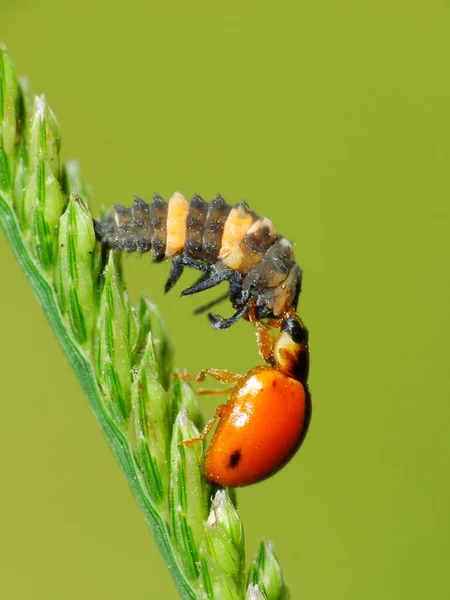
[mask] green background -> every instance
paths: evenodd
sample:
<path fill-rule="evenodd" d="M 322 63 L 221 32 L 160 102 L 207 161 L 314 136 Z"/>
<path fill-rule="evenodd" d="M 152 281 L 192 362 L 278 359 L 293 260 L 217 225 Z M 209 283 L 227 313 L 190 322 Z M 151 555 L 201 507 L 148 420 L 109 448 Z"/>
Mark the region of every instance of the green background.
<path fill-rule="evenodd" d="M 95 212 L 116 202 L 130 203 L 134 193 L 149 199 L 155 191 L 167 197 L 175 190 L 211 199 L 219 191 L 230 204 L 245 198 L 253 209 L 272 218 L 280 232 L 295 242 L 296 257 L 304 269 L 304 288 L 299 309 L 311 331 L 313 422 L 304 446 L 294 460 L 273 479 L 238 492 L 249 556 L 253 555 L 261 537 L 273 539 L 295 600 L 449 599 L 450 595 L 449 565 L 450 285 L 450 60 L 450 5 L 442 1 L 419 1 L 229 2 L 99 2 L 15 1 L 0 9 L 0 34 L 21 73 L 28 74 L 35 92 L 44 91 L 62 126 L 64 158 L 78 157 L 94 190 Z M 15 599 L 118 599 L 177 598 L 176 590 L 77 383 L 4 239 L 0 239 L 1 290 L 0 299 L 2 432 L 0 438 L 0 597 Z M 169 266 L 153 266 L 149 258 L 128 257 L 124 267 L 132 296 L 147 290 L 159 304 L 176 347 L 176 363 L 194 372 L 209 366 L 244 372 L 259 361 L 253 334 L 247 322 L 224 332 L 211 331 L 205 318 L 190 315 L 200 299 L 180 299 L 175 291 L 165 298 L 161 292 Z M 212 413 L 215 399 L 201 399 L 205 417 Z"/>

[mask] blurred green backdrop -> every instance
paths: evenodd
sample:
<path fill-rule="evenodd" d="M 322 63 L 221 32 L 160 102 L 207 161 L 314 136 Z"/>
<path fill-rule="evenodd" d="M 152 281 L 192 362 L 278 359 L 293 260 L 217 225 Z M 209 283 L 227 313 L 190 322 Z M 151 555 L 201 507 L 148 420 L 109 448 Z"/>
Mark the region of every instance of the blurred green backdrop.
<path fill-rule="evenodd" d="M 211 199 L 219 191 L 230 203 L 246 198 L 254 209 L 273 218 L 279 230 L 296 243 L 296 254 L 305 274 L 300 310 L 311 330 L 313 421 L 307 441 L 295 460 L 273 479 L 239 492 L 240 511 L 245 524 L 249 557 L 262 537 L 273 539 L 295 600 L 448 599 L 450 595 L 448 572 L 450 528 L 449 442 L 450 142 L 450 5 L 437 0 L 404 2 L 340 0 L 320 2 L 192 1 L 107 3 L 84 0 L 63 4 L 55 0 L 15 1 L 1 8 L 1 39 L 6 43 L 20 73 L 28 74 L 35 92 L 44 92 L 61 122 L 65 158 L 78 157 L 93 188 L 96 211 L 115 202 L 130 203 L 134 193 L 149 199 L 155 191 L 167 197 L 175 190 Z M 1 237 L 0 354 L 2 381 L 0 597 L 15 599 L 120 599 L 177 598 L 176 591 L 131 495 L 93 419 L 85 398 L 5 242 Z M 149 259 L 127 258 L 126 274 L 132 295 L 148 290 L 161 307 L 177 350 L 177 364 L 194 372 L 209 366 L 243 372 L 259 360 L 250 327 L 244 322 L 226 332 L 212 332 L 204 318 L 190 316 L 199 300 L 161 294 L 168 266 L 152 266 Z M 205 415 L 211 414 L 214 400 L 202 399 Z"/>

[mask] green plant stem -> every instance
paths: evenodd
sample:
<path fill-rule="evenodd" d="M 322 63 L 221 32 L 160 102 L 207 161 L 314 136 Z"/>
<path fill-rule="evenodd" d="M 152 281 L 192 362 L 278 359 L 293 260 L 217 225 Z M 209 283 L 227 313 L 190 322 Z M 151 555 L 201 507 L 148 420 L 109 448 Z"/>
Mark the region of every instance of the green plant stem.
<path fill-rule="evenodd" d="M 153 505 L 137 477 L 133 460 L 127 439 L 104 409 L 101 396 L 91 364 L 85 354 L 68 331 L 61 314 L 55 292 L 49 281 L 41 273 L 27 249 L 16 217 L 7 198 L 0 194 L 0 224 L 20 265 L 31 285 L 35 294 L 81 385 L 88 398 L 97 420 L 117 459 L 151 529 L 159 549 L 174 579 L 182 598 L 195 600 L 197 595 L 183 573 L 182 568 L 174 554 L 167 527 L 160 514 Z"/>

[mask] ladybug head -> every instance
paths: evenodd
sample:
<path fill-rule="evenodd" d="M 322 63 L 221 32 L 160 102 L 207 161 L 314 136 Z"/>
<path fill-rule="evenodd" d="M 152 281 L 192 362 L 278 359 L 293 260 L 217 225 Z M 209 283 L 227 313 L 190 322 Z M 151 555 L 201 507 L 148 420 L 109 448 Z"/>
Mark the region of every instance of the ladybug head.
<path fill-rule="evenodd" d="M 306 384 L 309 370 L 308 330 L 297 315 L 293 316 L 291 315 L 285 319 L 282 324 L 280 332 L 275 342 L 273 350 L 273 356 L 277 367 L 283 372 Z"/>

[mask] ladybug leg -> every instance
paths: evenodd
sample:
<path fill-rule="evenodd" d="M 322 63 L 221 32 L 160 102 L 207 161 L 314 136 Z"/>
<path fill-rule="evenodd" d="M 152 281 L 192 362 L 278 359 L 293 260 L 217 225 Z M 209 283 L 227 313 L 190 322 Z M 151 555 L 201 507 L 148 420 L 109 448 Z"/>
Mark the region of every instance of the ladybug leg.
<path fill-rule="evenodd" d="M 263 358 L 265 362 L 271 364 L 272 345 L 272 341 L 269 333 L 265 326 L 260 322 L 256 323 L 257 333 L 257 339 L 259 354 Z"/>
<path fill-rule="evenodd" d="M 257 340 L 259 353 L 266 363 L 272 364 L 271 356 L 272 352 L 272 340 L 269 332 L 266 326 L 260 321 L 256 319 L 255 306 L 254 302 L 252 300 L 250 303 L 248 314 L 250 322 L 257 330 Z"/>
<path fill-rule="evenodd" d="M 195 381 L 196 379 L 196 377 L 187 373 L 182 373 L 176 372 L 172 374 L 172 376 L 173 378 L 180 379 L 184 381 Z"/>
<path fill-rule="evenodd" d="M 280 328 L 282 325 L 285 319 L 285 317 L 283 318 L 274 318 L 268 319 L 267 324 L 272 327 L 275 328 Z"/>
<path fill-rule="evenodd" d="M 236 384 L 240 382 L 242 378 L 242 376 L 226 370 L 214 369 L 204 369 L 196 376 L 185 373 L 174 373 L 172 376 L 186 381 L 204 381 L 207 376 L 209 376 L 224 384 Z M 215 390 L 199 389 L 195 392 L 200 395 L 205 395 L 212 394 L 210 395 L 228 394 L 230 390 L 229 389 L 223 390 Z"/>
<path fill-rule="evenodd" d="M 196 390 L 197 395 L 224 395 L 229 394 L 230 390 L 231 389 L 205 389 L 201 388 Z"/>
<path fill-rule="evenodd" d="M 193 438 L 188 440 L 179 441 L 179 445 L 182 445 L 186 447 L 203 440 L 208 434 L 212 428 L 216 420 L 219 419 L 222 415 L 226 406 L 227 405 L 219 405 L 216 410 L 214 414 L 205 426 L 203 430 L 198 437 Z"/>
<path fill-rule="evenodd" d="M 284 322 L 289 318 L 293 317 L 301 321 L 296 313 L 293 309 L 290 309 L 284 312 L 282 317 L 268 319 L 266 324 L 274 328 L 281 328 Z"/>
<path fill-rule="evenodd" d="M 203 369 L 195 378 L 196 381 L 204 381 L 207 376 L 211 377 L 222 383 L 228 384 L 232 383 L 235 384 L 240 382 L 243 376 L 231 372 L 226 370 L 216 369 Z"/>

